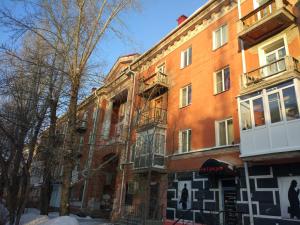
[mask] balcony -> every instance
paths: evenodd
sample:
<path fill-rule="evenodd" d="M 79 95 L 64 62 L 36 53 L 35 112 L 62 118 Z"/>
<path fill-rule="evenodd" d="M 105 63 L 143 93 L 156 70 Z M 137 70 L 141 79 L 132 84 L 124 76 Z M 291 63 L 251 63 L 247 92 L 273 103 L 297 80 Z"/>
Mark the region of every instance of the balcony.
<path fill-rule="evenodd" d="M 155 154 L 149 153 L 151 154 L 144 154 L 137 157 L 135 157 L 134 164 L 135 173 L 145 173 L 149 171 L 149 170 L 154 171 L 160 173 L 164 173 L 165 171 L 165 156 L 161 154 L 153 153 Z"/>
<path fill-rule="evenodd" d="M 141 115 L 137 115 L 138 119 L 137 127 L 139 130 L 144 129 L 148 129 L 155 126 L 166 126 L 167 122 L 167 111 L 166 109 L 156 108 L 151 108 L 141 113 L 139 114 Z"/>
<path fill-rule="evenodd" d="M 300 141 L 299 137 L 300 129 L 300 119 L 299 108 L 300 104 L 299 87 L 299 79 L 293 79 L 262 89 L 259 91 L 239 97 L 239 115 L 240 127 L 241 149 L 241 157 L 252 161 L 277 159 L 282 160 L 300 156 Z"/>
<path fill-rule="evenodd" d="M 78 120 L 80 121 L 77 121 L 76 131 L 81 134 L 85 132 L 87 129 L 87 121 L 83 120 Z"/>
<path fill-rule="evenodd" d="M 140 81 L 138 93 L 141 96 L 145 98 L 153 99 L 154 98 L 165 93 L 168 89 L 168 79 L 167 75 L 161 72 L 156 72 L 156 73 L 145 79 L 143 79 Z"/>
<path fill-rule="evenodd" d="M 290 56 L 285 56 L 285 57 L 263 66 L 250 71 L 242 75 L 241 81 L 242 81 L 241 87 L 242 87 L 241 95 L 256 91 L 265 87 L 279 83 L 292 78 L 300 76 L 300 65 L 298 60 Z"/>
<path fill-rule="evenodd" d="M 286 0 L 270 0 L 264 4 L 249 13 L 240 20 L 240 30 L 239 37 L 244 41 L 245 47 L 249 47 L 258 43 L 270 37 L 286 28 L 295 22 L 295 17 L 292 12 L 292 5 Z"/>

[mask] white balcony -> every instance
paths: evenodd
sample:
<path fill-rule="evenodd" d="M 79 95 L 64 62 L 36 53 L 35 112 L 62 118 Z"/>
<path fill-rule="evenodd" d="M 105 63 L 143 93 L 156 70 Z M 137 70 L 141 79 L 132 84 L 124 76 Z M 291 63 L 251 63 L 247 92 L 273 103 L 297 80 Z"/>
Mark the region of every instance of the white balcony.
<path fill-rule="evenodd" d="M 266 155 L 267 159 L 269 155 L 298 151 L 300 152 L 300 117 L 299 113 L 300 103 L 300 88 L 298 79 L 294 79 L 263 90 L 239 97 L 240 136 L 241 138 L 241 157 L 245 158 L 249 157 Z"/>

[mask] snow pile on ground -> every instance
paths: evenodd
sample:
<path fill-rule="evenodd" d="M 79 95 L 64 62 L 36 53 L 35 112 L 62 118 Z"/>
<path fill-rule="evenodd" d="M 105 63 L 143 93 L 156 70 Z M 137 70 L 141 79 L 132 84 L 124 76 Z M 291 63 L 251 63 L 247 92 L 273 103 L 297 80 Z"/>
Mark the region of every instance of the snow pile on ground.
<path fill-rule="evenodd" d="M 86 217 L 82 217 L 72 214 L 69 215 L 71 216 L 62 216 L 60 217 L 58 212 L 50 212 L 48 216 L 42 215 L 40 215 L 40 211 L 37 209 L 31 208 L 27 208 L 21 218 L 20 225 L 113 225 L 110 223 L 107 222 L 109 221 L 102 219 L 98 219 L 92 218 L 88 216 Z"/>
<path fill-rule="evenodd" d="M 39 215 L 39 210 L 30 208 L 31 209 L 26 209 L 25 213 L 22 215 L 20 223 L 22 225 L 79 225 L 79 224 L 76 218 L 69 216 L 63 216 L 59 217 L 57 213 L 57 216 L 53 216 L 52 219 L 49 219 L 49 217 L 44 215 Z"/>
<path fill-rule="evenodd" d="M 62 216 L 60 217 L 59 217 L 49 220 L 45 223 L 42 225 L 79 225 L 78 220 L 74 218 L 69 216 Z"/>

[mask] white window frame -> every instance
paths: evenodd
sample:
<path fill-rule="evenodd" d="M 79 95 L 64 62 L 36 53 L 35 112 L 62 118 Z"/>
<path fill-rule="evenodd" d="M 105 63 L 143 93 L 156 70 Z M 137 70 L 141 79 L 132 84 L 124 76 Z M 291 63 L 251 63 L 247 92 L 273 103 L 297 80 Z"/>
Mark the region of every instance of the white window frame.
<path fill-rule="evenodd" d="M 266 49 L 273 44 L 274 44 L 282 39 L 283 40 L 286 53 L 286 56 L 289 56 L 289 51 L 287 42 L 287 38 L 286 34 L 280 35 L 264 42 L 258 48 L 259 62 L 260 66 L 262 66 L 266 65 L 266 57 L 268 53 L 265 52 Z"/>
<path fill-rule="evenodd" d="M 215 50 L 223 46 L 228 42 L 229 36 L 228 28 L 228 24 L 224 24 L 222 25 L 215 30 L 213 32 L 213 50 Z M 218 47 L 216 44 L 216 34 L 219 30 L 221 31 L 220 34 L 220 44 Z M 226 30 L 227 35 L 226 40 L 223 40 L 223 28 L 227 29 Z"/>
<path fill-rule="evenodd" d="M 225 67 L 215 72 L 214 73 L 214 94 L 218 94 L 226 91 L 230 89 L 230 82 L 229 84 L 229 88 L 227 89 L 225 89 L 225 78 L 224 73 L 225 69 L 229 69 L 229 83 L 230 81 L 230 67 L 228 66 Z M 219 92 L 218 93 L 217 86 L 217 75 L 220 71 L 222 74 L 222 90 Z"/>
<path fill-rule="evenodd" d="M 180 69 L 182 69 L 192 64 L 192 46 L 191 46 L 186 49 L 182 51 L 181 52 L 180 65 Z"/>
<path fill-rule="evenodd" d="M 298 84 L 296 80 L 295 79 L 292 83 L 277 89 L 275 89 L 271 91 L 266 92 L 266 90 L 263 90 L 261 94 L 241 100 L 240 98 L 238 101 L 239 113 L 239 117 L 240 125 L 239 123 L 240 131 L 241 132 L 248 132 L 252 130 L 259 129 L 263 128 L 267 126 L 276 126 L 279 124 L 285 123 L 289 123 L 295 120 L 299 120 L 300 118 L 295 119 L 288 121 L 286 115 L 286 110 L 284 102 L 283 94 L 283 90 L 292 87 L 294 87 L 295 91 L 298 110 L 300 110 L 300 93 L 298 89 Z M 276 93 L 280 94 L 279 95 L 279 101 L 281 106 L 281 110 L 282 120 L 274 123 L 271 122 L 270 108 L 268 98 L 268 96 Z M 265 125 L 261 126 L 255 126 L 253 111 L 253 100 L 257 99 L 262 97 L 263 101 L 264 107 Z M 250 103 L 251 123 L 251 128 L 244 130 L 242 128 L 240 105 L 240 104 L 245 101 L 249 101 Z"/>
<path fill-rule="evenodd" d="M 228 146 L 232 145 L 232 143 L 228 143 L 228 121 L 232 120 L 232 125 L 233 123 L 233 118 L 231 117 L 229 118 L 228 118 L 221 120 L 215 121 L 215 132 L 216 142 L 216 146 Z M 225 145 L 221 145 L 220 143 L 219 128 L 219 124 L 223 122 L 225 122 L 225 129 L 226 143 Z M 234 137 L 234 132 L 233 134 L 233 139 Z"/>
<path fill-rule="evenodd" d="M 186 129 L 184 130 L 180 130 L 179 133 L 179 151 L 177 152 L 181 153 L 185 153 L 190 152 L 192 148 L 191 149 L 192 135 L 192 130 L 190 129 Z M 184 151 L 183 152 L 183 148 L 182 143 L 183 145 L 182 141 L 183 143 L 182 137 L 183 139 L 183 135 L 181 135 L 185 132 L 187 132 L 187 136 L 185 137 L 187 137 L 186 144 L 187 145 L 186 148 L 188 150 Z M 189 137 L 190 135 L 191 139 L 190 141 L 188 137 Z"/>
<path fill-rule="evenodd" d="M 166 73 L 166 63 L 164 62 L 160 64 L 156 67 L 156 72 L 160 72 L 164 74 Z"/>
<path fill-rule="evenodd" d="M 180 89 L 180 92 L 179 107 L 182 108 L 190 105 L 192 101 L 192 85 L 190 84 L 187 85 Z M 191 87 L 190 89 L 191 91 L 191 99 L 189 103 L 189 87 Z M 183 90 L 186 89 L 186 96 L 183 96 Z M 186 105 L 183 105 L 183 99 L 184 97 L 186 101 Z"/>

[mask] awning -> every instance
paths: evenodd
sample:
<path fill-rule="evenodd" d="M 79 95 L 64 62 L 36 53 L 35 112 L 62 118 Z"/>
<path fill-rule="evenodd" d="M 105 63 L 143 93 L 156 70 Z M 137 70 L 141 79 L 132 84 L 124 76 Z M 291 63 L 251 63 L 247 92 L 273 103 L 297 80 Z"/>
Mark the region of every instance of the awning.
<path fill-rule="evenodd" d="M 206 160 L 199 169 L 199 174 L 202 175 L 225 176 L 234 175 L 236 174 L 236 172 L 235 167 L 231 164 L 226 162 L 210 158 L 211 159 Z"/>

